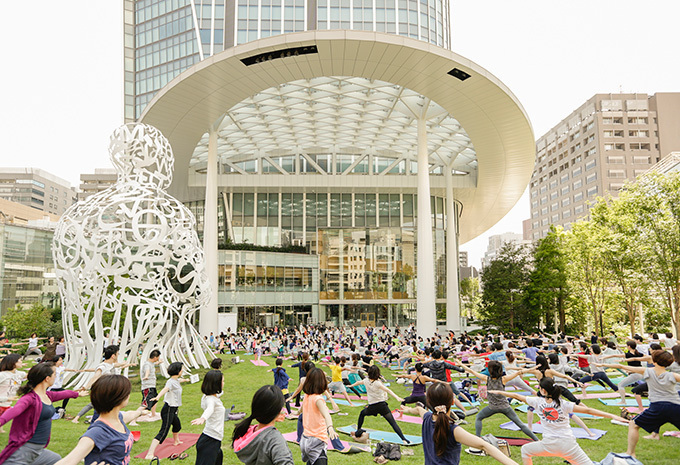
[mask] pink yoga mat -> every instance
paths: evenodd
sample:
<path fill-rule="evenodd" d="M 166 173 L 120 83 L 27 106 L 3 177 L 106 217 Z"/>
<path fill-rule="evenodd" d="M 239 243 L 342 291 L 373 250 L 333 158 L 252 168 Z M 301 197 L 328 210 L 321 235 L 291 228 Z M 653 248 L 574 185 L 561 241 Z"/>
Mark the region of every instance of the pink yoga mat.
<path fill-rule="evenodd" d="M 262 360 L 250 360 L 252 364 L 253 364 L 257 366 L 267 367 L 269 366 L 267 363 Z"/>
<path fill-rule="evenodd" d="M 361 397 L 354 395 L 348 395 L 349 399 L 352 400 L 365 400 L 365 398 L 362 399 Z M 344 395 L 335 393 L 334 395 L 333 393 L 333 398 L 345 399 Z"/>
<path fill-rule="evenodd" d="M 396 410 L 392 412 L 392 413 L 394 417 L 397 421 L 399 421 L 416 424 L 422 424 L 422 418 L 418 416 L 413 416 L 411 415 L 401 414 Z"/>
<path fill-rule="evenodd" d="M 171 436 L 167 437 L 163 443 L 158 446 L 155 452 L 155 456 L 161 459 L 169 458 L 173 454 L 179 454 L 194 446 L 201 434 L 183 433 L 179 433 L 179 439 L 183 443 L 175 447 L 173 444 L 173 440 Z M 148 450 L 143 451 L 134 458 L 145 458 Z"/>

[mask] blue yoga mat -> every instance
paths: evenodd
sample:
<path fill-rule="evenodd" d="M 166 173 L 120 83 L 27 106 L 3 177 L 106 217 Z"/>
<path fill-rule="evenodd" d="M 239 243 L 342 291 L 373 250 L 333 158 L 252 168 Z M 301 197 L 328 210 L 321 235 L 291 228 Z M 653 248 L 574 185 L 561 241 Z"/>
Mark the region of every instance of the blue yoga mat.
<path fill-rule="evenodd" d="M 586 387 L 586 391 L 589 392 L 600 392 L 605 391 L 609 389 L 599 385 L 600 384 L 594 384 L 596 385 L 591 385 Z M 576 393 L 581 393 L 581 389 L 579 388 L 571 388 L 570 391 Z"/>
<path fill-rule="evenodd" d="M 619 404 L 620 400 L 619 398 L 615 399 L 598 399 L 599 401 L 608 406 L 619 406 L 638 407 L 637 400 L 628 398 L 625 405 Z M 647 408 L 650 404 L 648 399 L 642 399 L 642 405 Z"/>
<path fill-rule="evenodd" d="M 583 419 L 600 419 L 601 417 L 594 416 L 589 414 L 579 413 L 573 413 Z M 518 406 L 515 409 L 521 412 L 527 413 L 528 411 L 528 405 L 526 404 L 522 404 Z"/>
<path fill-rule="evenodd" d="M 406 446 L 396 433 L 362 428 L 368 433 L 371 440 L 376 441 L 382 441 Z M 422 444 L 422 437 L 413 435 L 404 435 L 410 441 L 410 445 L 417 445 Z M 350 434 L 358 429 L 355 424 L 354 425 L 337 428 L 337 430 L 346 434 Z"/>
<path fill-rule="evenodd" d="M 572 427 L 572 431 L 574 435 L 577 439 L 583 439 L 598 440 L 608 432 L 606 431 L 593 428 L 590 428 L 591 432 L 595 434 L 595 436 L 589 436 L 584 429 Z M 500 425 L 500 428 L 513 431 L 520 431 L 520 428 L 512 422 L 507 422 Z M 543 425 L 539 423 L 535 423 L 532 425 L 532 429 L 535 434 L 543 434 Z"/>

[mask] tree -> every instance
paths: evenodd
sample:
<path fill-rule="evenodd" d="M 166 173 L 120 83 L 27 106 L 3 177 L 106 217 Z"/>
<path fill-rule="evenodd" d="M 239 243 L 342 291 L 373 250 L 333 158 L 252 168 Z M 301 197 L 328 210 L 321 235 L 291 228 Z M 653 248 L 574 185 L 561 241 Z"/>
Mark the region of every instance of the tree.
<path fill-rule="evenodd" d="M 8 309 L 6 313 L 0 320 L 0 324 L 11 336 L 22 339 L 28 338 L 34 332 L 41 336 L 61 336 L 63 332 L 61 321 L 61 314 L 53 314 L 53 309 L 45 307 L 39 303 L 35 303 L 30 308 L 24 309 L 21 305 L 17 305 L 13 308 Z"/>
<path fill-rule="evenodd" d="M 665 174 L 654 173 L 639 177 L 635 183 L 626 185 L 619 195 L 619 199 L 623 206 L 633 217 L 636 232 L 635 239 L 645 246 L 645 250 L 649 259 L 645 263 L 645 272 L 663 296 L 677 335 L 680 333 L 680 172 L 674 172 Z"/>
<path fill-rule="evenodd" d="M 639 305 L 647 294 L 650 284 L 645 273 L 649 255 L 646 245 L 638 239 L 636 216 L 632 210 L 628 208 L 627 201 L 601 198 L 591 209 L 592 221 L 599 227 L 602 234 L 603 242 L 602 252 L 605 265 L 611 276 L 613 282 L 618 286 L 623 306 L 626 311 L 631 336 L 637 333 L 636 326 L 637 313 Z"/>
<path fill-rule="evenodd" d="M 477 318 L 482 301 L 479 278 L 475 277 L 470 277 L 460 280 L 460 294 L 463 310 L 463 314 L 470 318 Z"/>
<path fill-rule="evenodd" d="M 483 292 L 480 313 L 485 324 L 494 326 L 504 331 L 531 328 L 535 327 L 538 321 L 538 314 L 527 305 L 524 298 L 524 291 L 529 277 L 529 257 L 524 247 L 506 242 L 500 250 L 498 255 L 483 271 L 481 276 Z"/>
<path fill-rule="evenodd" d="M 569 258 L 566 269 L 572 290 L 571 298 L 575 305 L 587 310 L 592 315 L 597 333 L 603 335 L 604 328 L 604 310 L 611 301 L 610 276 L 605 261 L 603 250 L 603 229 L 590 221 L 580 221 L 572 225 L 572 230 L 564 236 L 567 254 Z"/>
<path fill-rule="evenodd" d="M 533 269 L 530 274 L 526 297 L 530 305 L 544 314 L 547 322 L 553 319 L 554 314 L 557 313 L 559 324 L 559 331 L 566 332 L 566 315 L 565 304 L 568 294 L 566 267 L 566 261 L 563 242 L 563 230 L 551 226 L 548 234 L 537 242 L 532 255 Z"/>

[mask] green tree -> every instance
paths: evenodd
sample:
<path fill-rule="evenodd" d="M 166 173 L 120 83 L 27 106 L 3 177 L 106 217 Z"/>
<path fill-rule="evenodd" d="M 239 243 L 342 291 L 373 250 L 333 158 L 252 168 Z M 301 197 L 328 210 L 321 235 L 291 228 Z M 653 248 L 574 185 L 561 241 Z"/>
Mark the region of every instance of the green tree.
<path fill-rule="evenodd" d="M 571 289 L 571 298 L 573 305 L 587 311 L 592 316 L 596 332 L 603 336 L 604 326 L 604 314 L 613 297 L 610 282 L 610 276 L 603 253 L 604 245 L 603 229 L 590 221 L 580 221 L 572 225 L 572 230 L 564 235 L 565 247 L 568 257 L 566 268 Z"/>
<path fill-rule="evenodd" d="M 482 296 L 480 288 L 480 280 L 476 277 L 470 277 L 460 280 L 460 294 L 463 311 L 463 314 L 469 318 L 479 318 L 479 312 L 482 302 Z"/>
<path fill-rule="evenodd" d="M 644 242 L 638 240 L 638 227 L 635 213 L 629 208 L 625 199 L 606 199 L 602 198 L 592 207 L 591 212 L 592 221 L 599 227 L 603 239 L 602 250 L 604 263 L 610 274 L 613 282 L 618 287 L 622 305 L 625 310 L 631 336 L 637 333 L 636 321 L 640 304 L 648 294 L 650 283 L 645 274 L 649 255 L 649 249 Z"/>
<path fill-rule="evenodd" d="M 680 172 L 664 174 L 653 173 L 641 177 L 634 183 L 626 185 L 619 195 L 619 200 L 626 211 L 633 216 L 636 234 L 635 239 L 644 245 L 647 258 L 644 270 L 664 298 L 665 303 L 670 314 L 676 333 L 680 333 Z"/>
<path fill-rule="evenodd" d="M 557 319 L 559 323 L 559 331 L 566 332 L 566 302 L 568 295 L 568 291 L 566 267 L 566 260 L 563 241 L 563 230 L 551 226 L 548 234 L 543 238 L 539 240 L 533 250 L 532 258 L 533 266 L 529 278 L 529 283 L 526 290 L 526 297 L 530 306 L 540 311 L 545 317 L 546 325 L 557 313 Z"/>
<path fill-rule="evenodd" d="M 58 314 L 53 314 L 53 309 L 45 307 L 37 302 L 30 307 L 25 309 L 20 305 L 14 307 L 7 310 L 6 314 L 0 319 L 0 325 L 13 337 L 22 339 L 27 338 L 34 332 L 41 336 L 61 336 L 63 332 L 60 315 Z"/>
<path fill-rule="evenodd" d="M 490 264 L 484 268 L 481 277 L 483 291 L 480 312 L 483 322 L 488 325 L 494 326 L 504 331 L 530 328 L 534 328 L 538 321 L 538 314 L 534 312 L 524 299 L 524 291 L 527 284 L 530 271 L 529 264 L 529 257 L 524 247 L 511 243 L 505 243 L 501 249 L 496 259 L 492 260 Z"/>

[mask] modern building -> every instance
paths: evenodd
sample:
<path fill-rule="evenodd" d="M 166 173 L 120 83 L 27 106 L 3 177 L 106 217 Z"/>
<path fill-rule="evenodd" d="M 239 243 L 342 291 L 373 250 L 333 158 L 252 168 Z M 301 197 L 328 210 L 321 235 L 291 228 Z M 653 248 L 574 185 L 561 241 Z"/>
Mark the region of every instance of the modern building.
<path fill-rule="evenodd" d="M 53 229 L 29 225 L 5 223 L 0 220 L 0 315 L 19 304 L 27 307 L 37 303 L 54 308 L 59 305 L 59 294 L 51 251 Z"/>
<path fill-rule="evenodd" d="M 0 198 L 0 222 L 5 224 L 26 225 L 34 225 L 40 222 L 45 223 L 54 223 L 58 222 L 59 216 L 43 212 L 35 209 L 35 208 Z"/>
<path fill-rule="evenodd" d="M 114 168 L 104 168 L 102 169 L 95 169 L 95 173 L 85 173 L 80 175 L 81 182 L 79 187 L 78 196 L 78 200 L 84 200 L 92 195 L 102 191 L 113 185 L 117 180 L 117 174 Z"/>
<path fill-rule="evenodd" d="M 484 68 L 451 51 L 448 0 L 242 0 L 226 2 L 222 0 L 125 0 L 125 118 L 157 126 L 169 139 L 175 155 L 174 177 L 169 192 L 187 204 L 195 213 L 204 244 L 211 283 L 218 292 L 200 318 L 201 333 L 252 322 L 285 324 L 324 321 L 340 324 L 418 324 L 419 333 L 429 336 L 435 330 L 436 314 L 445 315 L 447 327 L 459 330 L 458 246 L 490 228 L 512 208 L 527 186 L 535 159 L 534 137 L 527 115 L 510 90 Z"/>
<path fill-rule="evenodd" d="M 490 236 L 488 239 L 487 249 L 482 260 L 482 268 L 484 268 L 490 264 L 498 255 L 503 246 L 509 243 L 519 245 L 529 245 L 532 241 L 524 240 L 524 234 L 508 232 L 506 233 Z"/>
<path fill-rule="evenodd" d="M 468 265 L 468 252 L 466 251 L 460 251 L 459 254 L 459 266 L 463 267 L 467 267 Z"/>
<path fill-rule="evenodd" d="M 48 214 L 60 216 L 77 200 L 76 190 L 71 187 L 69 182 L 40 169 L 32 168 L 0 168 L 0 198 L 27 206 Z"/>
<path fill-rule="evenodd" d="M 535 240 L 545 236 L 551 224 L 569 228 L 572 222 L 587 215 L 591 203 L 599 196 L 610 194 L 615 197 L 626 180 L 633 180 L 672 152 L 680 150 L 680 93 L 632 94 L 596 94 L 539 139 L 536 144 L 537 160 L 530 187 L 531 216 L 528 234 L 530 239 Z"/>

